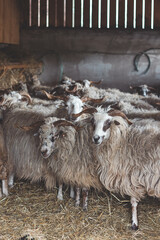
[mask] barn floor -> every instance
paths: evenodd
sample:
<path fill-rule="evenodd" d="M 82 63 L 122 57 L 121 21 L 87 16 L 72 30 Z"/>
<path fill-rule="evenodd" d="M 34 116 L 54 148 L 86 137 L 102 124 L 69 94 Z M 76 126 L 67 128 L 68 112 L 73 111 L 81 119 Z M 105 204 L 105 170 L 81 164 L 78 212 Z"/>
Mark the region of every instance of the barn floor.
<path fill-rule="evenodd" d="M 129 201 L 120 198 L 107 192 L 100 194 L 94 191 L 90 192 L 89 199 L 89 209 L 87 212 L 83 212 L 81 208 L 74 208 L 74 200 L 69 198 L 69 194 L 67 188 L 64 197 L 64 201 L 62 202 L 56 200 L 56 189 L 52 192 L 46 192 L 43 185 L 17 181 L 14 187 L 10 189 L 10 194 L 8 198 L 4 198 L 0 200 L 0 240 L 24 240 L 28 239 L 37 240 L 71 239 L 76 240 L 106 240 L 110 239 L 114 240 L 132 240 L 141 239 L 145 240 L 149 239 L 156 240 L 160 239 L 160 202 L 156 199 L 148 198 L 141 202 L 138 209 L 139 213 L 139 221 L 140 229 L 137 231 L 130 230 L 131 212 Z M 30 238 L 24 238 L 27 234 Z"/>

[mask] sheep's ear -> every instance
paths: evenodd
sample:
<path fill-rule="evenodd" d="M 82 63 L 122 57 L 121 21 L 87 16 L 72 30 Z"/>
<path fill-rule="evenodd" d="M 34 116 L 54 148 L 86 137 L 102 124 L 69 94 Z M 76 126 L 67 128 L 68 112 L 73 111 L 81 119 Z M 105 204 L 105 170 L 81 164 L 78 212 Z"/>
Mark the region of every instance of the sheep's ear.
<path fill-rule="evenodd" d="M 120 123 L 116 120 L 114 120 L 114 124 L 116 125 L 120 125 Z"/>

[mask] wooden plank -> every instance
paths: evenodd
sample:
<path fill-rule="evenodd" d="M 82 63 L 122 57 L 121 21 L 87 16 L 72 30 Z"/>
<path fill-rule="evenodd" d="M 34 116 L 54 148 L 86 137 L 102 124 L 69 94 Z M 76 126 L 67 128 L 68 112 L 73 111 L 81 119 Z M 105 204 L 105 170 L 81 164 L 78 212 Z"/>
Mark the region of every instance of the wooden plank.
<path fill-rule="evenodd" d="M 40 0 L 40 27 L 46 27 L 46 0 Z"/>
<path fill-rule="evenodd" d="M 49 27 L 55 27 L 55 14 L 56 16 L 55 12 L 56 8 L 55 7 L 56 0 L 53 0 L 49 1 Z"/>
<path fill-rule="evenodd" d="M 11 27 L 10 38 L 10 42 L 13 44 L 17 44 L 19 43 L 20 33 L 20 8 L 19 1 L 17 0 L 13 0 L 15 1 L 9 1 L 12 2 L 11 5 L 12 8 L 11 13 Z"/>
<path fill-rule="evenodd" d="M 64 25 L 64 0 L 58 0 L 57 3 L 57 26 L 59 27 L 63 27 Z"/>
<path fill-rule="evenodd" d="M 66 26 L 71 28 L 72 26 L 72 0 L 67 0 L 66 3 Z"/>
<path fill-rule="evenodd" d="M 125 14 L 125 0 L 119 0 L 119 20 L 118 27 L 120 28 L 124 28 Z"/>
<path fill-rule="evenodd" d="M 159 29 L 160 27 L 160 0 L 155 0 L 154 3 L 154 27 L 155 29 Z"/>
<path fill-rule="evenodd" d="M 11 15 L 11 8 L 12 10 L 11 5 L 13 3 L 8 0 L 5 0 L 4 3 L 4 22 L 3 26 L 4 30 L 3 34 L 4 36 L 4 43 L 10 43 L 11 41 L 10 37 L 11 27 L 12 20 Z"/>
<path fill-rule="evenodd" d="M 3 43 L 4 41 L 4 0 L 0 0 L 0 42 Z"/>
<path fill-rule="evenodd" d="M 127 22 L 127 28 L 133 28 L 133 12 L 134 4 L 134 0 L 129 0 L 128 3 L 128 7 Z"/>
<path fill-rule="evenodd" d="M 0 1 L 0 12 L 3 14 L 1 15 L 2 19 L 0 17 L 1 33 L 0 42 L 4 43 L 13 44 L 18 44 L 19 42 L 19 28 L 20 24 L 19 13 L 20 12 L 19 9 L 18 0 L 3 0 L 3 3 L 2 0 Z M 1 11 L 3 10 L 3 12 L 2 13 Z"/>
<path fill-rule="evenodd" d="M 145 28 L 150 29 L 151 29 L 151 0 L 146 0 L 145 3 Z"/>
<path fill-rule="evenodd" d="M 84 3 L 84 26 L 85 28 L 89 28 L 89 24 L 90 18 L 89 13 L 90 15 L 90 0 L 85 0 Z"/>
<path fill-rule="evenodd" d="M 101 26 L 102 28 L 106 28 L 107 26 L 107 1 L 106 0 L 102 0 L 101 3 Z"/>
<path fill-rule="evenodd" d="M 23 28 L 29 27 L 29 0 L 22 0 L 24 1 L 20 1 L 20 10 L 21 8 L 20 13 L 20 19 L 21 27 L 25 27 Z"/>
<path fill-rule="evenodd" d="M 137 2 L 136 11 L 136 28 L 142 29 L 142 0 L 138 0 Z"/>
<path fill-rule="evenodd" d="M 94 0 L 92 1 L 93 3 L 92 14 L 93 12 L 92 16 L 92 27 L 94 28 L 98 28 L 98 0 Z"/>
<path fill-rule="evenodd" d="M 110 3 L 110 27 L 112 28 L 116 28 L 116 0 L 111 0 Z"/>
<path fill-rule="evenodd" d="M 81 27 L 81 0 L 75 0 L 75 27 Z"/>
<path fill-rule="evenodd" d="M 32 18 L 31 22 L 31 26 L 34 27 L 38 27 L 38 0 L 32 0 L 31 11 L 31 20 Z"/>

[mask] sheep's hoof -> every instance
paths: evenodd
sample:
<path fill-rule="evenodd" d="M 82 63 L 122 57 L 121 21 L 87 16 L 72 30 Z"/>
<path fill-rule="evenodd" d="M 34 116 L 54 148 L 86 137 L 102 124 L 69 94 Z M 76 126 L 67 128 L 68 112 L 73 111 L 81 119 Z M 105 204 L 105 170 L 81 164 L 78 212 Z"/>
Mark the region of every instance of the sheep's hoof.
<path fill-rule="evenodd" d="M 138 227 L 135 223 L 131 225 L 133 226 L 131 227 L 133 231 L 134 230 L 138 230 Z"/>
<path fill-rule="evenodd" d="M 75 207 L 80 207 L 80 203 L 75 203 Z"/>
<path fill-rule="evenodd" d="M 88 211 L 88 208 L 87 207 L 83 207 L 83 211 L 86 211 L 84 212 Z"/>

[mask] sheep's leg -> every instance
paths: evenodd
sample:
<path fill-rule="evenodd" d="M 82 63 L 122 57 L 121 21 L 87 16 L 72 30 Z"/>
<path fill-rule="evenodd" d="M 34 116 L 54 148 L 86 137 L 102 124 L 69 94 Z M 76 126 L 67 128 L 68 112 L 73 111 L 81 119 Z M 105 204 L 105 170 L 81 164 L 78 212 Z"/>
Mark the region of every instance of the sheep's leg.
<path fill-rule="evenodd" d="M 8 196 L 8 181 L 6 180 L 2 180 L 2 193 L 6 196 Z"/>
<path fill-rule="evenodd" d="M 70 188 L 70 197 L 74 199 L 75 197 L 74 187 L 71 185 Z"/>
<path fill-rule="evenodd" d="M 138 201 L 133 197 L 131 197 L 131 202 L 130 200 L 132 207 L 132 230 L 138 230 L 138 222 L 137 213 L 137 209 Z"/>
<path fill-rule="evenodd" d="M 11 187 L 13 187 L 14 183 L 14 174 L 10 174 L 8 180 L 8 185 Z"/>
<path fill-rule="evenodd" d="M 81 189 L 78 187 L 76 187 L 76 195 L 75 202 L 75 206 L 78 207 L 80 206 L 80 195 Z"/>
<path fill-rule="evenodd" d="M 83 204 L 83 210 L 86 211 L 87 211 L 88 207 L 88 189 L 84 188 L 82 190 Z"/>
<path fill-rule="evenodd" d="M 63 191 L 62 193 L 63 184 L 59 184 L 57 198 L 59 200 L 63 200 Z"/>
<path fill-rule="evenodd" d="M 0 198 L 2 198 L 2 190 L 0 186 Z"/>

